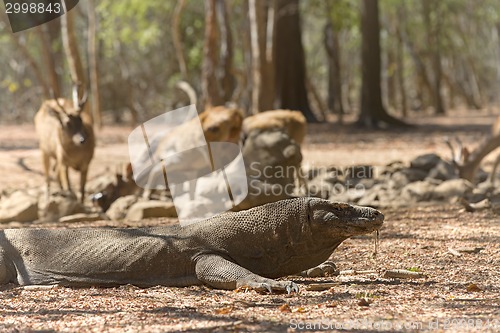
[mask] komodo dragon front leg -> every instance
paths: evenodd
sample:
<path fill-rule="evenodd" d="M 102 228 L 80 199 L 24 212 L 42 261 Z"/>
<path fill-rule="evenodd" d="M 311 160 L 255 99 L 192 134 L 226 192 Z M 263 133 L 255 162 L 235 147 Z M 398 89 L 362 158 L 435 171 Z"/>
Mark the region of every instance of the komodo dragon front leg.
<path fill-rule="evenodd" d="M 233 290 L 242 287 L 248 287 L 260 291 L 267 291 L 271 293 L 274 291 L 285 291 L 289 294 L 292 292 L 298 292 L 298 287 L 293 281 L 278 281 L 260 276 L 218 255 L 212 254 L 208 255 L 202 255 L 197 258 L 196 265 L 196 275 L 199 280 L 211 286 L 216 288 Z"/>

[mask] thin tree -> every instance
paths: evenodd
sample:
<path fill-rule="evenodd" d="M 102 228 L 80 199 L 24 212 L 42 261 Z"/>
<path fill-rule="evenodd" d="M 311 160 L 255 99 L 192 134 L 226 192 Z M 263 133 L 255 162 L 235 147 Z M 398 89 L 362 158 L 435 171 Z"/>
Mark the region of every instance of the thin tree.
<path fill-rule="evenodd" d="M 66 11 L 66 14 L 61 16 L 61 33 L 65 52 L 72 82 L 79 85 L 78 92 L 78 98 L 80 99 L 84 94 L 84 90 L 86 89 L 87 81 L 85 74 L 84 67 L 80 55 L 76 34 L 74 28 L 74 20 L 75 10 Z M 88 103 L 86 103 L 84 109 L 84 114 L 85 112 L 93 124 L 93 119 L 92 115 L 89 111 Z"/>
<path fill-rule="evenodd" d="M 221 105 L 230 100 L 234 89 L 234 80 L 232 76 L 232 65 L 233 49 L 226 4 L 225 0 L 206 0 L 205 3 L 206 12 L 205 17 L 205 36 L 203 53 L 204 55 L 202 69 L 202 83 L 203 103 L 206 107 L 210 106 Z"/>
<path fill-rule="evenodd" d="M 426 30 L 427 40 L 429 50 L 432 69 L 432 97 L 435 114 L 445 114 L 445 109 L 441 90 L 442 72 L 440 49 L 440 24 L 441 18 L 437 17 L 439 13 L 438 9 L 439 3 L 431 0 L 423 0 L 422 4 L 422 8 Z M 434 19 L 430 16 L 434 11 Z"/>
<path fill-rule="evenodd" d="M 334 27 L 334 25 L 330 18 L 324 28 L 324 43 L 328 58 L 328 108 L 338 116 L 338 121 L 341 125 L 343 122 L 344 108 L 342 100 L 342 91 L 340 50 L 338 38 L 338 32 Z"/>
<path fill-rule="evenodd" d="M 383 105 L 381 90 L 381 59 L 380 36 L 380 29 L 378 7 L 378 0 L 363 0 L 361 8 L 362 57 L 362 76 L 361 99 L 361 112 L 358 120 L 358 124 L 368 127 L 380 127 L 384 124 L 388 125 L 403 126 L 407 124 L 389 115 Z"/>
<path fill-rule="evenodd" d="M 272 109 L 274 100 L 274 78 L 272 50 L 272 40 L 274 21 L 274 7 L 267 1 L 249 0 L 249 15 L 251 51 L 252 57 L 252 100 L 251 109 L 253 113 Z"/>
<path fill-rule="evenodd" d="M 88 8 L 88 57 L 90 77 L 89 80 L 92 99 L 91 98 L 92 112 L 95 128 L 101 128 L 102 124 L 102 119 L 100 107 L 100 101 L 99 78 L 98 69 L 97 52 L 97 42 L 96 38 L 97 22 L 94 0 L 87 0 Z"/>

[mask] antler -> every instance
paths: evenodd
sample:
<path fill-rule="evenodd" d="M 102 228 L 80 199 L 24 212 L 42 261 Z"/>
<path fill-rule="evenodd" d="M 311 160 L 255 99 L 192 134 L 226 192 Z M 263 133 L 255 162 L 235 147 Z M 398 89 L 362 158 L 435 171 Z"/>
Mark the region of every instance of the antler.
<path fill-rule="evenodd" d="M 73 99 L 73 104 L 75 109 L 78 113 L 82 111 L 88 97 L 88 93 L 87 90 L 84 90 L 84 94 L 80 100 L 79 101 L 78 94 L 78 87 L 82 84 L 79 82 L 73 84 L 73 91 L 72 95 Z"/>

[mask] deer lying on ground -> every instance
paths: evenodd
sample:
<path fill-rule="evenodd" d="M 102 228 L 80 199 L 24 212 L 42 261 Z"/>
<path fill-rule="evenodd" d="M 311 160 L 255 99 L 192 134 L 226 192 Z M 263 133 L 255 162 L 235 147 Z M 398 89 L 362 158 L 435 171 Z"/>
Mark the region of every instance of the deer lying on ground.
<path fill-rule="evenodd" d="M 90 197 L 94 205 L 99 207 L 104 213 L 110 208 L 111 204 L 119 198 L 125 196 L 138 194 L 141 192 L 141 188 L 136 184 L 133 178 L 133 173 L 131 164 L 127 163 L 124 171 L 120 171 L 115 173 L 115 180 L 111 183 L 107 184 L 100 192 L 95 193 Z"/>
<path fill-rule="evenodd" d="M 460 141 L 457 140 L 459 144 L 459 151 L 458 156 L 455 156 L 454 150 L 451 144 L 448 140 L 446 142 L 451 150 L 452 156 L 452 162 L 458 171 L 459 177 L 473 182 L 477 171 L 483 159 L 493 151 L 500 147 L 500 115 L 496 120 L 492 127 L 492 131 L 484 141 L 475 149 L 471 152 L 466 148 L 461 145 Z M 490 181 L 493 185 L 497 168 L 500 163 L 500 155 L 499 155 L 494 165 L 492 173 L 490 176 Z"/>
<path fill-rule="evenodd" d="M 58 182 L 62 190 L 71 191 L 68 170 L 70 167 L 80 172 L 80 202 L 84 202 L 85 187 L 89 165 L 94 153 L 95 141 L 92 125 L 82 118 L 82 111 L 87 98 L 87 94 L 79 101 L 76 85 L 73 91 L 73 101 L 62 98 L 56 98 L 44 101 L 41 107 L 35 116 L 35 125 L 39 140 L 39 146 L 42 153 L 42 159 L 46 183 L 47 198 L 50 194 L 50 160 L 55 158 L 56 164 L 55 168 Z"/>

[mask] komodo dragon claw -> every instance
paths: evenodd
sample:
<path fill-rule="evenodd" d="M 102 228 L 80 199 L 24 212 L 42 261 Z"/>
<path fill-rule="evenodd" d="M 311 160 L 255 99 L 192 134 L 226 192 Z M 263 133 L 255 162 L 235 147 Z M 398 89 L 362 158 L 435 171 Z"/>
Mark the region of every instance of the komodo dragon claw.
<path fill-rule="evenodd" d="M 287 294 L 291 294 L 293 292 L 298 293 L 299 291 L 298 285 L 293 282 L 290 283 L 290 284 L 286 286 L 286 290 Z"/>

